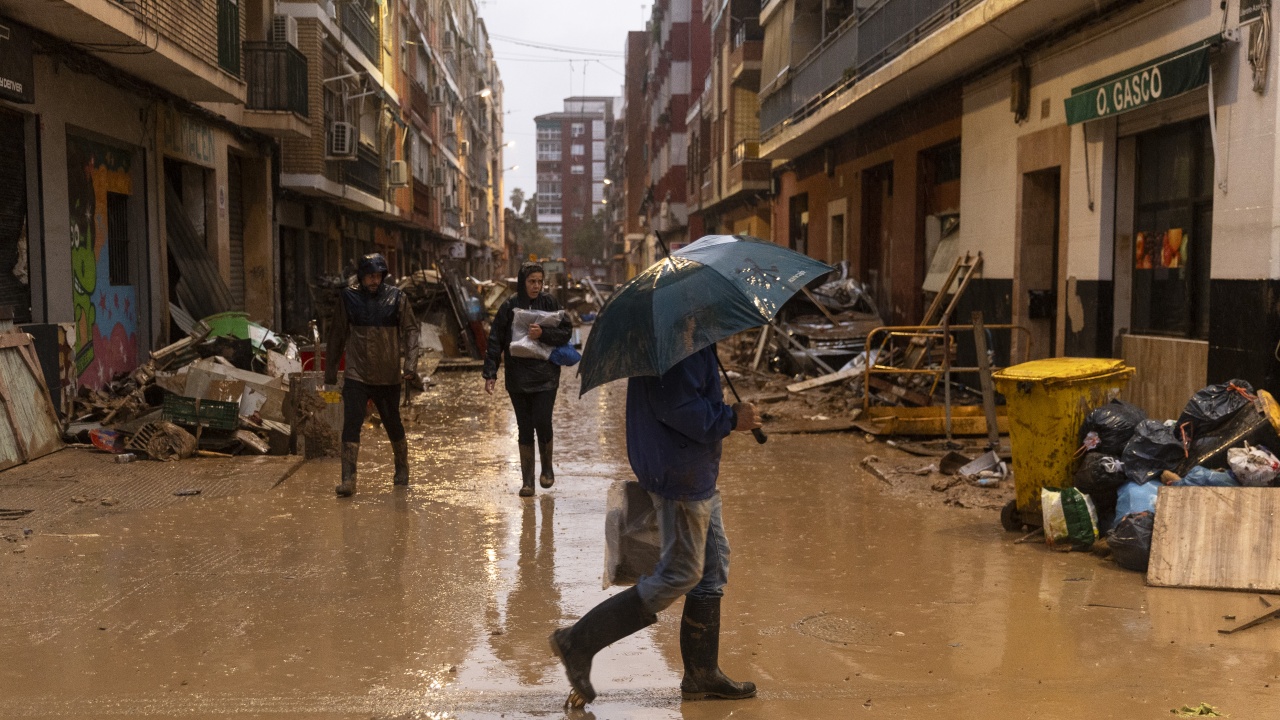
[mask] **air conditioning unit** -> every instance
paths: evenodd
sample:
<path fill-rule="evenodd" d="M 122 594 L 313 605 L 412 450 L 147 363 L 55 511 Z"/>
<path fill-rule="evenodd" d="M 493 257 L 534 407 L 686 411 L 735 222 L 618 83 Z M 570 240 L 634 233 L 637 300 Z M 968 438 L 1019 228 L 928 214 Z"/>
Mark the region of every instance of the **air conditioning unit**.
<path fill-rule="evenodd" d="M 432 175 L 432 179 L 435 184 L 440 185 L 444 184 L 444 168 L 438 166 L 433 169 Z"/>
<path fill-rule="evenodd" d="M 355 156 L 357 141 L 355 127 L 350 123 L 337 121 L 332 123 L 329 136 L 328 156 L 336 158 L 349 158 Z"/>
<path fill-rule="evenodd" d="M 294 48 L 298 48 L 298 25 L 296 17 L 288 15 L 275 15 L 273 19 L 272 32 L 272 41 L 275 43 L 286 43 Z"/>
<path fill-rule="evenodd" d="M 409 171 L 407 162 L 402 160 L 392 161 L 390 166 L 389 179 L 390 186 L 395 187 L 406 187 L 409 183 Z"/>

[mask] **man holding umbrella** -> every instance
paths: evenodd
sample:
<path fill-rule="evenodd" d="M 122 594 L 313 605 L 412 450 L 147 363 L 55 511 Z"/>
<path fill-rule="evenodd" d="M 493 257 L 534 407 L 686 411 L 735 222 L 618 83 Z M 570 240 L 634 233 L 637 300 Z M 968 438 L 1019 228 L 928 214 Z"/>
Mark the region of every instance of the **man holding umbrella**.
<path fill-rule="evenodd" d="M 748 403 L 724 404 L 715 341 L 770 321 L 784 301 L 831 267 L 775 245 L 739 236 L 709 236 L 686 247 L 637 276 L 609 299 L 588 337 L 581 368 L 583 393 L 614 378 L 629 377 L 626 412 L 628 457 L 637 480 L 653 499 L 662 549 L 657 566 L 636 585 L 598 604 L 571 627 L 555 631 L 550 637 L 551 649 L 561 660 L 574 691 L 570 701 L 591 702 L 596 695 L 590 680 L 591 659 L 603 648 L 656 622 L 656 614 L 685 595 L 680 641 L 684 672 L 681 689 L 684 700 L 751 698 L 757 693 L 753 683 L 730 680 L 718 666 L 721 597 L 728 577 L 729 555 L 717 482 L 723 439 L 733 431 L 754 432 L 759 443 L 765 440 L 755 406 Z"/>

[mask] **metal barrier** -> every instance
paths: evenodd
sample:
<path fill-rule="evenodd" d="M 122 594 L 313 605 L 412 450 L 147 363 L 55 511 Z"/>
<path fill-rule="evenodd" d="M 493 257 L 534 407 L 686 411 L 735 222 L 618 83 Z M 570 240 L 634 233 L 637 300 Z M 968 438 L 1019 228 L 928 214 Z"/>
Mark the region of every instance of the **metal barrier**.
<path fill-rule="evenodd" d="M 953 325 L 946 324 L 926 326 L 886 326 L 874 329 L 867 336 L 865 345 L 868 361 L 863 376 L 864 388 L 863 409 L 871 408 L 872 376 L 932 375 L 932 380 L 927 393 L 918 393 L 930 399 L 923 404 L 929 404 L 940 381 L 954 373 L 980 373 L 980 367 L 951 366 L 951 348 L 954 341 L 952 335 L 957 332 L 973 331 L 975 325 Z M 924 367 L 922 362 L 915 367 L 899 367 L 880 363 L 882 359 L 887 363 L 892 355 L 892 344 L 895 339 L 906 341 L 924 360 L 937 344 L 942 344 L 942 366 Z M 1025 336 L 1025 343 L 1020 345 L 1025 355 L 1030 356 L 1032 344 L 1030 330 L 1024 326 L 1013 324 L 984 324 L 985 330 L 998 331 L 1020 332 Z M 900 386 L 903 397 L 917 392 Z M 999 369 L 993 366 L 991 370 Z"/>

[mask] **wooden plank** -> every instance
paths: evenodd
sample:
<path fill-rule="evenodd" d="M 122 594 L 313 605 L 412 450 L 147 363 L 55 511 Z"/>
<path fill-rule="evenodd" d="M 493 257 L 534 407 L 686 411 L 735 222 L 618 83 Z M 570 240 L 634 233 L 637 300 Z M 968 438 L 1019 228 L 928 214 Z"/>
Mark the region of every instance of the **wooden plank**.
<path fill-rule="evenodd" d="M 1134 376 L 1122 391 L 1120 397 L 1142 408 L 1153 418 L 1177 418 L 1188 399 L 1205 385 L 1208 365 L 1208 342 L 1204 341 L 1132 335 L 1122 337 L 1122 358 L 1126 364 L 1136 369 Z"/>
<path fill-rule="evenodd" d="M 8 332 L 4 333 L 0 333 L 0 349 L 5 349 L 14 347 L 27 346 L 32 344 L 32 339 L 27 333 L 19 332 Z"/>
<path fill-rule="evenodd" d="M 1264 608 L 1252 617 L 1229 628 L 1221 629 L 1217 630 L 1221 634 L 1231 634 L 1257 625 L 1274 618 L 1280 615 L 1280 605 L 1269 600 L 1267 597 L 1261 595 L 1257 596 Z"/>
<path fill-rule="evenodd" d="M 6 449 L 3 455 L 15 457 L 18 462 L 26 462 L 30 460 L 30 453 L 16 409 L 17 399 L 13 394 L 5 380 L 5 375 L 0 373 L 0 404 L 3 404 L 8 425 L 11 430 L 11 435 L 16 447 L 16 453 L 10 452 Z"/>
<path fill-rule="evenodd" d="M 932 398 L 916 391 L 902 387 L 875 375 L 869 375 L 867 381 L 869 386 L 878 390 L 889 393 L 902 400 L 918 406 L 932 406 Z"/>
<path fill-rule="evenodd" d="M 1280 511 L 1280 492 L 1273 488 L 1229 487 L 1163 487 L 1159 491 L 1151 555 L 1147 577 L 1148 584 L 1157 586 L 1247 590 L 1267 592 L 1280 591 L 1280 528 L 1275 527 Z"/>
<path fill-rule="evenodd" d="M 25 348 L 18 347 L 0 350 L 0 374 L 7 415 L 12 426 L 15 440 L 23 450 L 22 461 L 29 461 L 61 449 L 61 428 L 58 422 L 56 412 L 41 381 L 43 376 L 38 367 L 25 354 Z"/>
<path fill-rule="evenodd" d="M 800 392 L 817 387 L 857 377 L 863 374 L 865 368 L 861 367 L 851 367 L 833 373 L 791 384 L 786 387 L 788 391 L 794 393 Z"/>
<path fill-rule="evenodd" d="M 845 431 L 855 429 L 857 421 L 853 416 L 848 418 L 835 418 L 824 420 L 799 420 L 775 425 L 771 423 L 766 429 L 770 435 L 782 434 L 820 433 Z"/>
<path fill-rule="evenodd" d="M 802 287 L 801 289 L 806 298 L 810 301 L 833 326 L 837 328 L 842 328 L 843 324 L 831 314 L 821 302 L 806 288 Z"/>
<path fill-rule="evenodd" d="M 769 337 L 772 331 L 772 325 L 765 325 L 761 330 L 750 367 L 752 371 L 756 371 L 761 361 L 764 350 L 767 345 Z"/>

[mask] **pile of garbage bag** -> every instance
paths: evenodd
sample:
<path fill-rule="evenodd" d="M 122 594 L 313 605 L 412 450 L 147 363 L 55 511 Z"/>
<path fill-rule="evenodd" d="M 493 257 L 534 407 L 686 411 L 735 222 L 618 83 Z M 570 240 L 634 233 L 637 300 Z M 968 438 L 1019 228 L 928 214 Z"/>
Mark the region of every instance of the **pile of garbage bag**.
<path fill-rule="evenodd" d="M 1145 571 L 1149 560 L 1159 488 L 1166 486 L 1264 487 L 1280 485 L 1280 406 L 1267 391 L 1256 391 L 1247 381 L 1237 379 L 1209 385 L 1192 395 L 1177 420 L 1148 419 L 1139 407 L 1116 400 L 1092 411 L 1082 424 L 1073 486 L 1089 499 L 1116 562 L 1127 569 Z"/>

